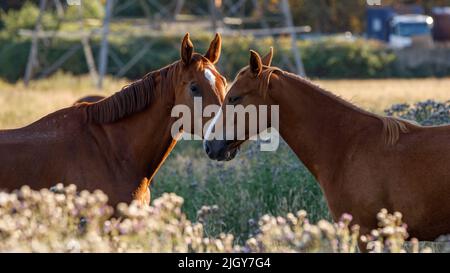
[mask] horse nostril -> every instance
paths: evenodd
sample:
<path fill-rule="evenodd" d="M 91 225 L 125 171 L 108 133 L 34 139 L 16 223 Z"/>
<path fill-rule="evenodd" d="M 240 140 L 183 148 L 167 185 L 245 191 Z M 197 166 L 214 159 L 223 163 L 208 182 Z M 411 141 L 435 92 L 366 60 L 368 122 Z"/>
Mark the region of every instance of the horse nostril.
<path fill-rule="evenodd" d="M 207 142 L 205 145 L 205 151 L 209 156 L 210 152 L 210 148 Z"/>

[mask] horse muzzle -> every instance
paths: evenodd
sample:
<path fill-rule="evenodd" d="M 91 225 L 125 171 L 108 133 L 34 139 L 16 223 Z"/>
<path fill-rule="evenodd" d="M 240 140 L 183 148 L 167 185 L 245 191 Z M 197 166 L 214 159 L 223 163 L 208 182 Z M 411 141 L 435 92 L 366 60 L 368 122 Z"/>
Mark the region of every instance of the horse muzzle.
<path fill-rule="evenodd" d="M 204 143 L 204 149 L 210 159 L 216 160 L 219 161 L 228 161 L 234 159 L 237 154 L 239 150 L 239 148 L 237 147 L 233 147 L 233 141 L 221 140 L 205 140 Z"/>

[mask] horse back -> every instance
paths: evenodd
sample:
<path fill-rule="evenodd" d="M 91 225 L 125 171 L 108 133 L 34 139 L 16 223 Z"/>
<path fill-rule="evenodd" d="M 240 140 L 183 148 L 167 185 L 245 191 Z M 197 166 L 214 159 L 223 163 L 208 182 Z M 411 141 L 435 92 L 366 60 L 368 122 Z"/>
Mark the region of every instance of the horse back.
<path fill-rule="evenodd" d="M 85 115 L 82 109 L 71 107 L 56 112 L 46 116 L 28 126 L 16 129 L 6 130 L 0 130 L 0 188 L 5 188 L 11 190 L 19 187 L 25 184 L 31 185 L 37 189 L 50 186 L 63 181 L 69 174 L 70 169 L 66 166 L 76 166 L 77 162 L 83 157 L 87 157 L 85 152 L 80 147 L 84 146 L 89 147 L 90 143 L 87 138 L 87 130 L 82 130 L 85 125 Z"/>

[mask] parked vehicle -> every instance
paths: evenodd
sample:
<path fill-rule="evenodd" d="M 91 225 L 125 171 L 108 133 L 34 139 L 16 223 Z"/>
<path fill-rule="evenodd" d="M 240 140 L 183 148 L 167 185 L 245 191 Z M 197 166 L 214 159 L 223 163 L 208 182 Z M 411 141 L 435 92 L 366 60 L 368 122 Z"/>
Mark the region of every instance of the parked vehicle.
<path fill-rule="evenodd" d="M 434 20 L 431 16 L 423 15 L 424 12 L 422 8 L 418 6 L 412 6 L 409 8 L 400 9 L 392 7 L 372 7 L 367 9 L 367 37 L 384 41 L 394 48 L 403 48 L 411 46 L 416 43 L 429 44 L 433 42 L 432 36 L 432 32 Z M 405 14 L 404 12 L 409 12 Z"/>
<path fill-rule="evenodd" d="M 432 36 L 433 18 L 429 16 L 423 15 L 411 14 L 409 15 L 397 15 L 393 17 L 390 23 L 389 45 L 394 48 L 403 48 L 412 46 L 414 42 L 420 43 L 424 45 L 433 43 Z"/>

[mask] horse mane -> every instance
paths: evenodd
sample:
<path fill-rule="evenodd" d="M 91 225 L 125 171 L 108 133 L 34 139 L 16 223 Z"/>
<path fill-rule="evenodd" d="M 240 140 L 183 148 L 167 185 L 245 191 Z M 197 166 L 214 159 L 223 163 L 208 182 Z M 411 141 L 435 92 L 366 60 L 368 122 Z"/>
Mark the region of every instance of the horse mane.
<path fill-rule="evenodd" d="M 394 145 L 398 142 L 401 133 L 409 133 L 409 130 L 407 126 L 409 122 L 405 120 L 403 120 L 393 117 L 377 117 L 381 119 L 383 125 L 384 139 L 386 144 L 390 145 Z"/>
<path fill-rule="evenodd" d="M 284 75 L 295 78 L 304 84 L 312 88 L 350 108 L 356 111 L 372 117 L 378 119 L 382 123 L 383 129 L 382 136 L 386 145 L 394 145 L 399 141 L 401 133 L 409 133 L 410 131 L 408 127 L 415 126 L 419 126 L 410 121 L 395 117 L 381 116 L 367 111 L 361 108 L 337 95 L 331 92 L 326 90 L 306 79 L 295 74 L 284 71 L 276 67 L 267 67 L 267 69 L 263 70 L 261 74 L 261 86 L 260 90 L 262 91 L 264 96 L 268 93 L 270 77 L 275 72 L 279 72 Z"/>
<path fill-rule="evenodd" d="M 175 77 L 179 66 L 178 61 L 159 70 L 153 71 L 147 74 L 142 78 L 130 84 L 123 87 L 122 89 L 111 96 L 97 102 L 91 103 L 83 103 L 78 106 L 86 108 L 88 122 L 101 123 L 111 123 L 141 111 L 148 107 L 154 100 L 158 93 L 163 94 L 168 92 L 162 92 L 165 90 L 172 90 Z M 160 77 L 159 84 L 157 84 L 157 77 Z"/>

